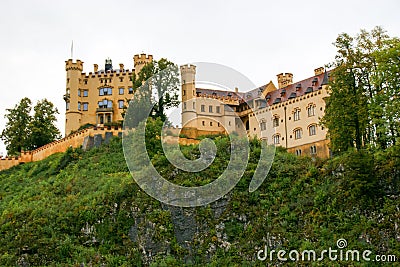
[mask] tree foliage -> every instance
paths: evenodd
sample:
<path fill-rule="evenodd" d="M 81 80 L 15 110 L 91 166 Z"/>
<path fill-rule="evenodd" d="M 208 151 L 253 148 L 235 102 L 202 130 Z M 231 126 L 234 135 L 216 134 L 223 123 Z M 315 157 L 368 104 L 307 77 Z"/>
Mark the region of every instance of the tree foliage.
<path fill-rule="evenodd" d="M 20 150 L 32 150 L 51 142 L 59 138 L 60 138 L 60 132 L 54 124 L 56 120 L 55 114 L 58 114 L 58 111 L 51 102 L 45 99 L 39 101 L 33 108 L 35 114 L 31 115 L 32 107 L 31 108 L 32 103 L 29 98 L 24 98 L 12 109 L 6 109 L 7 113 L 5 117 L 7 120 L 6 125 L 0 136 L 6 145 L 8 155 L 16 155 L 22 151 Z"/>
<path fill-rule="evenodd" d="M 398 142 L 400 132 L 399 123 L 399 104 L 400 86 L 399 79 L 400 41 L 396 38 L 390 38 L 382 28 L 376 27 L 370 32 L 363 30 L 354 37 L 344 33 L 339 35 L 334 44 L 337 49 L 336 61 L 332 64 L 334 68 L 331 74 L 329 91 L 330 95 L 326 102 L 326 112 L 321 122 L 327 127 L 333 152 L 343 152 L 355 147 L 357 149 L 372 147 L 384 149 Z"/>
<path fill-rule="evenodd" d="M 155 118 L 160 117 L 164 122 L 166 119 L 166 110 L 179 105 L 179 90 L 180 86 L 179 79 L 179 69 L 177 65 L 170 61 L 164 58 L 163 58 L 158 61 L 153 61 L 145 65 L 138 74 L 133 76 L 133 88 L 135 93 L 131 103 L 137 106 L 143 106 L 146 110 L 150 104 L 153 106 L 150 116 Z M 138 115 L 140 118 L 140 109 L 137 109 L 139 113 Z"/>

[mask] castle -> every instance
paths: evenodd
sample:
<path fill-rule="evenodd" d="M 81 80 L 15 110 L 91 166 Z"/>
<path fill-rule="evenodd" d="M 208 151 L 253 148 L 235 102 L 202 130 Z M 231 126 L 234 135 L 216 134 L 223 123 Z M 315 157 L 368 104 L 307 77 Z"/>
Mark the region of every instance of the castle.
<path fill-rule="evenodd" d="M 224 134 L 228 132 L 233 132 L 240 127 L 245 127 L 248 136 L 266 140 L 268 144 L 285 147 L 290 152 L 300 155 L 307 155 L 325 158 L 330 156 L 328 145 L 327 130 L 319 124 L 320 118 L 324 116 L 325 106 L 324 98 L 328 96 L 327 90 L 329 74 L 321 67 L 314 70 L 314 75 L 302 81 L 293 82 L 293 75 L 289 73 L 282 73 L 277 75 L 277 88 L 272 81 L 265 85 L 246 92 L 240 92 L 236 89 L 232 91 L 201 88 L 196 87 L 196 65 L 184 65 L 180 67 L 181 75 L 182 125 L 181 136 L 189 137 L 179 140 L 186 144 L 198 143 L 197 137 L 209 134 Z M 74 61 L 70 59 L 66 61 L 66 91 L 63 97 L 66 103 L 65 138 L 53 142 L 33 151 L 22 152 L 20 157 L 13 158 L 1 158 L 0 163 L 0 171 L 22 163 L 41 160 L 57 152 L 63 152 L 69 147 L 90 146 L 90 142 L 98 144 L 103 140 L 108 140 L 112 135 L 121 134 L 122 129 L 118 126 L 123 119 L 122 114 L 127 100 L 133 96 L 133 74 L 137 75 L 144 66 L 154 60 L 152 55 L 141 54 L 134 56 L 134 69 L 125 69 L 123 64 L 119 64 L 119 68 L 114 69 L 110 59 L 106 59 L 104 69 L 99 70 L 99 65 L 94 64 L 94 71 L 87 74 L 83 71 L 83 62 L 79 60 Z M 90 128 L 82 131 L 77 131 L 86 124 L 95 125 Z"/>
<path fill-rule="evenodd" d="M 94 71 L 87 74 L 83 71 L 83 63 L 80 59 L 75 62 L 70 58 L 66 63 L 66 91 L 64 97 L 66 104 L 65 136 L 77 130 L 82 126 L 88 124 L 101 126 L 117 122 L 121 122 L 123 119 L 121 114 L 126 103 L 126 99 L 130 99 L 133 95 L 132 80 L 133 73 L 138 74 L 145 64 L 153 61 L 152 55 L 141 54 L 134 56 L 134 70 L 125 69 L 123 63 L 119 64 L 119 68 L 114 70 L 111 59 L 106 59 L 104 69 L 99 69 L 98 64 L 94 64 Z"/>
<path fill-rule="evenodd" d="M 241 127 L 245 127 L 248 136 L 265 139 L 269 145 L 284 146 L 288 151 L 300 155 L 318 156 L 325 159 L 331 155 L 328 147 L 327 130 L 319 124 L 320 118 L 324 115 L 325 105 L 324 98 L 328 96 L 327 89 L 329 74 L 321 67 L 314 70 L 314 76 L 293 84 L 293 75 L 289 73 L 282 73 L 277 75 L 278 83 L 278 89 L 272 82 L 248 92 L 240 92 L 236 89 L 232 91 L 198 88 L 195 83 L 196 65 L 185 65 L 181 67 L 182 87 L 182 116 L 183 134 L 191 138 L 195 138 L 200 135 L 214 134 L 232 132 Z M 240 118 L 239 122 L 236 117 Z"/>

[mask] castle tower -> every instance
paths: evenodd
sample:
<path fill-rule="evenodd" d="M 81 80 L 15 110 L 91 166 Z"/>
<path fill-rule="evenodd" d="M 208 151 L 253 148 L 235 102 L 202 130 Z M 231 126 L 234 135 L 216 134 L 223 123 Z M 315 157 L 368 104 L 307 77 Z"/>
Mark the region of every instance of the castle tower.
<path fill-rule="evenodd" d="M 151 55 L 142 54 L 138 55 L 134 55 L 134 64 L 135 74 L 138 75 L 138 74 L 143 67 L 147 64 L 152 62 L 153 60 L 153 56 Z"/>
<path fill-rule="evenodd" d="M 181 90 L 182 104 L 182 127 L 189 121 L 197 117 L 195 100 L 196 100 L 195 78 L 196 72 L 196 65 L 183 65 L 180 67 L 181 75 L 181 82 L 182 86 Z M 195 121 L 192 122 L 195 123 Z"/>
<path fill-rule="evenodd" d="M 66 92 L 64 96 L 64 99 L 66 103 L 66 114 L 65 135 L 71 134 L 71 131 L 76 131 L 80 126 L 82 115 L 81 108 L 78 103 L 79 101 L 78 91 L 80 87 L 81 79 L 81 74 L 83 70 L 83 63 L 81 60 L 77 60 L 74 63 L 72 59 L 69 59 L 66 63 Z"/>
<path fill-rule="evenodd" d="M 293 74 L 291 73 L 281 73 L 277 75 L 278 83 L 278 88 L 280 89 L 292 84 L 293 82 Z"/>

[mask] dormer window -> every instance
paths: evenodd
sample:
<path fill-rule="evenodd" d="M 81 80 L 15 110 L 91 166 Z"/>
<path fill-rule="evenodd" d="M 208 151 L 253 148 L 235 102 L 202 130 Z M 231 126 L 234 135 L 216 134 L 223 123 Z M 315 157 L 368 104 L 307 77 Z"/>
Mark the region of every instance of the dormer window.
<path fill-rule="evenodd" d="M 305 92 L 305 94 L 307 94 L 313 92 L 313 88 L 312 87 L 308 87 Z"/>
<path fill-rule="evenodd" d="M 318 83 L 318 79 L 316 76 L 312 81 L 312 85 L 314 86 Z"/>
<path fill-rule="evenodd" d="M 297 96 L 296 92 L 292 92 L 289 97 L 289 99 L 292 99 L 296 97 Z"/>
<path fill-rule="evenodd" d="M 282 97 L 283 96 L 286 94 L 286 90 L 284 89 L 282 89 L 280 93 Z"/>
<path fill-rule="evenodd" d="M 280 103 L 281 102 L 281 98 L 276 98 L 273 103 L 274 104 Z"/>
<path fill-rule="evenodd" d="M 297 91 L 301 89 L 301 84 L 300 83 L 296 85 L 296 89 Z"/>

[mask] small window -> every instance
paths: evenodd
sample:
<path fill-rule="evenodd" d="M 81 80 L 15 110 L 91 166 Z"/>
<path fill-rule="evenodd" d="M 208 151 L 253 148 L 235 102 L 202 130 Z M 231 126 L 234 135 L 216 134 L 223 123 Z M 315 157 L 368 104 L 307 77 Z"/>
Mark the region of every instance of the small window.
<path fill-rule="evenodd" d="M 210 105 L 209 108 L 209 113 L 213 113 L 213 106 Z"/>
<path fill-rule="evenodd" d="M 81 90 L 79 88 L 78 93 L 79 98 L 81 95 Z"/>
<path fill-rule="evenodd" d="M 118 103 L 118 105 L 120 109 L 124 108 L 124 100 L 119 100 Z"/>
<path fill-rule="evenodd" d="M 134 88 L 130 87 L 128 89 L 128 94 L 133 94 L 133 89 Z"/>
<path fill-rule="evenodd" d="M 84 103 L 83 104 L 83 111 L 88 111 L 88 103 L 86 102 Z"/>
<path fill-rule="evenodd" d="M 265 131 L 266 129 L 266 123 L 267 122 L 263 121 L 260 123 L 260 127 L 261 131 Z"/>
<path fill-rule="evenodd" d="M 302 136 L 302 132 L 300 128 L 299 129 L 295 129 L 294 131 L 295 139 L 301 139 Z"/>
<path fill-rule="evenodd" d="M 120 77 L 120 82 L 123 82 L 123 77 Z"/>
<path fill-rule="evenodd" d="M 201 112 L 205 112 L 205 105 L 201 105 Z"/>
<path fill-rule="evenodd" d="M 309 107 L 308 105 L 307 112 L 309 117 L 314 116 L 315 114 L 315 109 L 314 105 L 310 105 Z"/>
<path fill-rule="evenodd" d="M 205 121 L 202 121 L 202 126 L 205 126 Z"/>
<path fill-rule="evenodd" d="M 184 97 L 186 94 L 186 90 L 183 90 L 183 93 L 182 93 Z"/>
<path fill-rule="evenodd" d="M 310 147 L 310 151 L 311 155 L 315 155 L 317 153 L 317 149 L 315 145 L 313 145 Z"/>
<path fill-rule="evenodd" d="M 280 144 L 280 135 L 278 134 L 273 136 L 274 144 Z"/>
<path fill-rule="evenodd" d="M 186 110 L 187 106 L 185 101 L 183 104 L 183 109 Z"/>
<path fill-rule="evenodd" d="M 278 118 L 277 116 L 273 118 L 273 127 L 278 127 L 279 125 L 279 116 Z"/>
<path fill-rule="evenodd" d="M 311 136 L 316 135 L 316 126 L 315 125 L 311 125 L 310 127 L 309 125 L 309 135 Z"/>
<path fill-rule="evenodd" d="M 124 88 L 122 87 L 123 88 L 119 88 L 119 95 L 123 95 L 124 93 Z"/>
<path fill-rule="evenodd" d="M 295 153 L 297 156 L 301 156 L 302 152 L 302 150 L 300 149 L 296 149 Z"/>
<path fill-rule="evenodd" d="M 213 122 L 211 120 L 210 125 L 211 126 L 213 126 Z"/>
<path fill-rule="evenodd" d="M 195 102 L 193 102 L 193 109 L 195 109 Z"/>
<path fill-rule="evenodd" d="M 78 109 L 80 112 L 81 108 L 81 102 L 78 102 Z"/>
<path fill-rule="evenodd" d="M 220 106 L 217 106 L 216 109 L 216 113 L 220 113 Z"/>
<path fill-rule="evenodd" d="M 83 97 L 88 97 L 88 90 L 83 90 Z"/>
<path fill-rule="evenodd" d="M 295 109 L 294 114 L 294 121 L 296 121 L 300 120 L 300 109 Z"/>
<path fill-rule="evenodd" d="M 84 81 L 85 86 L 86 85 L 88 84 L 88 80 L 86 78 Z"/>
<path fill-rule="evenodd" d="M 69 110 L 70 106 L 70 102 L 66 102 L 66 110 Z"/>

